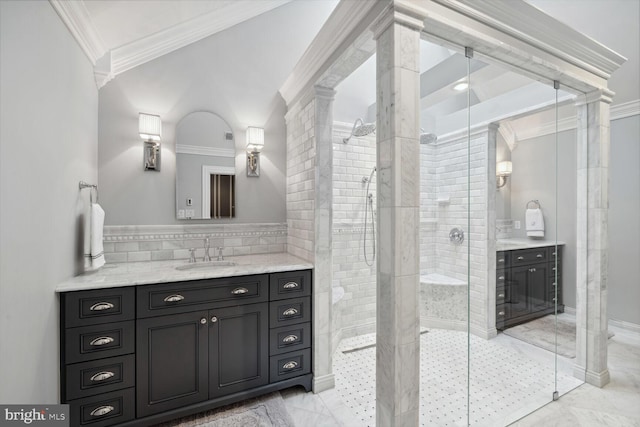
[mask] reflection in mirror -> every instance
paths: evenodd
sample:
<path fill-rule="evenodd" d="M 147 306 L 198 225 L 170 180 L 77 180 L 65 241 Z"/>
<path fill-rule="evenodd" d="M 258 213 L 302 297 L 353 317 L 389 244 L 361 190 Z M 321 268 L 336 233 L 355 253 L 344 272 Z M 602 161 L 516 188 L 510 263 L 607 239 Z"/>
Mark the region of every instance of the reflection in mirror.
<path fill-rule="evenodd" d="M 176 211 L 178 219 L 214 219 L 235 217 L 235 142 L 230 126 L 219 116 L 211 112 L 199 111 L 190 113 L 180 120 L 176 127 Z"/>

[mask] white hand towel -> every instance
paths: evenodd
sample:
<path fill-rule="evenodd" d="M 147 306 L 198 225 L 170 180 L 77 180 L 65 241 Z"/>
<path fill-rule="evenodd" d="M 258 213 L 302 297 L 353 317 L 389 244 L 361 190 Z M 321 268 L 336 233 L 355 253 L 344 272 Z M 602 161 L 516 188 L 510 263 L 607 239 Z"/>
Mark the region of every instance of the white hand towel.
<path fill-rule="evenodd" d="M 101 206 L 96 203 L 92 203 L 90 208 L 89 221 L 89 225 L 84 229 L 89 231 L 85 233 L 85 270 L 94 270 L 99 268 L 105 264 L 103 245 L 103 230 L 105 215 L 105 213 Z"/>
<path fill-rule="evenodd" d="M 525 215 L 525 220 L 526 226 L 527 236 L 532 237 L 544 237 L 544 221 L 543 214 L 541 209 L 527 209 Z"/>

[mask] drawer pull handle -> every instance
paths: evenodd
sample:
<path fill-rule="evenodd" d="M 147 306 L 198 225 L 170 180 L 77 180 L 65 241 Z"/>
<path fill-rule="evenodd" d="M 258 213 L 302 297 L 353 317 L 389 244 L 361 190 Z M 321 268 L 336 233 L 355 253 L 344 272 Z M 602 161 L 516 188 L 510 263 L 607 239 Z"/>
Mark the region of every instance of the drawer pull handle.
<path fill-rule="evenodd" d="M 96 338 L 90 342 L 91 347 L 92 346 L 101 346 L 109 344 L 114 342 L 114 338 L 110 337 L 106 336 L 108 337 L 100 337 Z"/>
<path fill-rule="evenodd" d="M 553 266 L 552 271 L 556 271 L 556 268 L 554 267 Z"/>
<path fill-rule="evenodd" d="M 294 282 L 289 282 L 284 285 L 283 286 L 284 289 L 294 289 L 299 287 L 300 286 L 298 283 Z"/>
<path fill-rule="evenodd" d="M 552 255 L 555 256 L 556 256 L 556 252 L 553 252 Z"/>
<path fill-rule="evenodd" d="M 555 287 L 557 287 L 557 283 L 554 282 L 553 285 Z"/>
<path fill-rule="evenodd" d="M 505 315 L 504 311 L 501 311 L 497 314 L 500 316 L 504 316 Z"/>
<path fill-rule="evenodd" d="M 555 302 L 556 300 L 555 296 L 552 300 L 553 301 Z"/>
<path fill-rule="evenodd" d="M 539 258 L 543 258 L 543 255 L 541 254 L 537 254 L 536 257 Z"/>
<path fill-rule="evenodd" d="M 500 276 L 499 275 L 498 280 L 504 280 L 505 277 L 504 276 Z"/>
<path fill-rule="evenodd" d="M 294 308 L 290 308 L 286 310 L 283 313 L 284 316 L 293 316 L 297 314 L 298 314 L 298 310 Z"/>
<path fill-rule="evenodd" d="M 114 308 L 114 304 L 107 302 L 99 302 L 94 304 L 90 307 L 90 311 L 100 311 L 109 310 L 113 308 Z"/>
<path fill-rule="evenodd" d="M 499 258 L 501 259 L 498 259 L 498 263 L 504 263 L 504 259 L 503 258 Z"/>
<path fill-rule="evenodd" d="M 181 301 L 185 299 L 185 297 L 179 294 L 176 294 L 165 297 L 164 300 L 166 302 L 177 302 Z"/>
<path fill-rule="evenodd" d="M 112 372 L 108 371 L 101 371 L 91 376 L 90 380 L 94 382 L 99 382 L 107 380 L 115 376 L 116 375 Z"/>
<path fill-rule="evenodd" d="M 296 368 L 298 365 L 298 363 L 294 361 L 289 361 L 283 365 L 283 369 L 291 370 L 292 369 Z"/>
<path fill-rule="evenodd" d="M 235 295 L 240 295 L 248 293 L 249 291 L 248 289 L 243 287 L 239 287 L 231 291 L 232 294 Z"/>
<path fill-rule="evenodd" d="M 498 294 L 498 298 L 504 298 L 505 294 L 504 296 L 504 293 L 500 293 L 502 294 Z"/>
<path fill-rule="evenodd" d="M 524 260 L 524 256 L 518 256 L 518 258 L 516 259 L 520 260 Z"/>
<path fill-rule="evenodd" d="M 109 405 L 104 405 L 106 406 L 102 406 L 98 407 L 92 411 L 91 411 L 90 415 L 94 417 L 97 417 L 106 415 L 110 413 L 115 409 L 114 407 Z"/>
<path fill-rule="evenodd" d="M 295 342 L 299 340 L 298 336 L 294 335 L 287 335 L 282 341 L 285 343 L 290 343 Z"/>

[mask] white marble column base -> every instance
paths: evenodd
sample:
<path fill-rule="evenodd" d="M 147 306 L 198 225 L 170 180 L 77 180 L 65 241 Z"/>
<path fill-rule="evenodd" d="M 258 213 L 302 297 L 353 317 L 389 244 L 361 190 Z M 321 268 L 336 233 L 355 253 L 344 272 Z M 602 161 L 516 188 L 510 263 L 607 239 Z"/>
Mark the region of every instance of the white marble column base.
<path fill-rule="evenodd" d="M 335 375 L 332 373 L 322 376 L 314 376 L 312 383 L 312 388 L 314 393 L 319 393 L 331 389 L 335 387 Z"/>
<path fill-rule="evenodd" d="M 606 385 L 610 382 L 610 374 L 608 369 L 602 372 L 598 372 L 588 371 L 586 373 L 586 379 L 585 379 L 587 383 L 595 386 L 601 388 Z"/>

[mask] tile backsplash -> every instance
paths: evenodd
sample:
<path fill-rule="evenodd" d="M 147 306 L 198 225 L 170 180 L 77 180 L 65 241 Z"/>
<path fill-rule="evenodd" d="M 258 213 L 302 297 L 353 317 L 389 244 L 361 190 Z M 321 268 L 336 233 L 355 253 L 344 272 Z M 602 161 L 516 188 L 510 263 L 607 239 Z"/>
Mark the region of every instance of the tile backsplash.
<path fill-rule="evenodd" d="M 110 263 L 183 259 L 188 259 L 190 255 L 189 248 L 195 248 L 196 257 L 201 259 L 204 255 L 204 241 L 205 237 L 210 237 L 210 256 L 214 259 L 217 254 L 217 248 L 222 247 L 224 256 L 287 252 L 287 227 L 285 223 L 259 223 L 257 224 L 209 224 L 150 226 L 106 226 L 104 230 L 104 248 L 106 261 Z"/>

